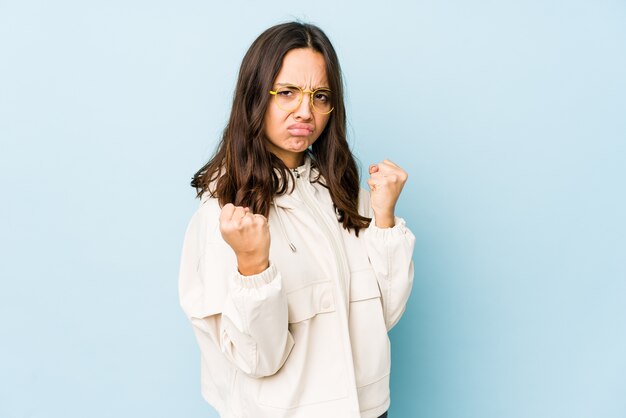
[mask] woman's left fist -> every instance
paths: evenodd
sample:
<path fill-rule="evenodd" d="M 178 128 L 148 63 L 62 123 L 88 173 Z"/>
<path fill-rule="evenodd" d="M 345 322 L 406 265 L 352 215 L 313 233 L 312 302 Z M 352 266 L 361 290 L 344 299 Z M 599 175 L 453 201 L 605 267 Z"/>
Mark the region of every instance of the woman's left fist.
<path fill-rule="evenodd" d="M 386 159 L 378 164 L 371 164 L 369 168 L 370 177 L 367 182 L 371 191 L 370 196 L 371 206 L 374 212 L 376 220 L 376 226 L 384 228 L 394 226 L 395 206 L 400 194 L 409 175 L 404 170 L 390 160 Z"/>

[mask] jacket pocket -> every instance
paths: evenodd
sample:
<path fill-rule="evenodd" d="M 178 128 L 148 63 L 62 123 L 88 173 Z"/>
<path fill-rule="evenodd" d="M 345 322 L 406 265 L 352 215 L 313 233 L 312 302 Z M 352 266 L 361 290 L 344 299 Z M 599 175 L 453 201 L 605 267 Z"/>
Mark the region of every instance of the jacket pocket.
<path fill-rule="evenodd" d="M 381 298 L 381 292 L 374 271 L 370 268 L 367 269 L 351 272 L 350 289 L 350 301 L 353 302 L 375 298 Z"/>
<path fill-rule="evenodd" d="M 374 271 L 370 268 L 351 272 L 350 299 L 350 332 L 357 387 L 363 387 L 380 381 L 390 374 L 390 345 L 385 323 L 380 289 Z M 383 402 L 387 395 L 381 393 L 381 400 L 372 400 L 376 407 Z"/>
<path fill-rule="evenodd" d="M 259 386 L 258 397 L 259 404 L 272 407 L 285 409 L 347 397 L 347 385 L 344 350 L 337 318 L 332 281 L 322 280 L 292 291 L 287 294 L 289 310 L 289 330 L 294 340 L 294 345 L 284 365 L 275 375 L 262 378 Z"/>
<path fill-rule="evenodd" d="M 288 301 L 288 320 L 290 324 L 298 323 L 312 318 L 319 314 L 332 312 L 336 311 L 333 293 L 333 282 L 325 280 L 315 282 L 307 286 L 297 289 L 289 291 L 287 295 Z"/>

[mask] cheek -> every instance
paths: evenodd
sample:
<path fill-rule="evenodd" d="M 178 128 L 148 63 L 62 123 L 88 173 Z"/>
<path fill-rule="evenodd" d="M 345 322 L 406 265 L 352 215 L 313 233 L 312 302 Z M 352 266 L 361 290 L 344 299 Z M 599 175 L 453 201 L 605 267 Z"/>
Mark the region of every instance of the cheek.
<path fill-rule="evenodd" d="M 330 117 L 325 115 L 320 115 L 319 119 L 317 120 L 316 121 L 316 128 L 319 134 L 324 131 L 329 121 Z"/>
<path fill-rule="evenodd" d="M 277 128 L 280 124 L 280 122 L 277 118 L 276 112 L 273 112 L 271 108 L 267 110 L 264 119 L 264 131 L 267 137 L 271 138 L 276 134 Z"/>

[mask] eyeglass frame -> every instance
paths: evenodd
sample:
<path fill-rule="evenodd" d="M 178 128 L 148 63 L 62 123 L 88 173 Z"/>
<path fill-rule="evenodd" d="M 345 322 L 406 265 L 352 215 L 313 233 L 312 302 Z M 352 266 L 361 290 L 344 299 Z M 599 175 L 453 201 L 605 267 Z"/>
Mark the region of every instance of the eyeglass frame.
<path fill-rule="evenodd" d="M 277 102 L 277 106 L 282 110 L 286 112 L 292 112 L 296 110 L 302 103 L 303 98 L 305 93 L 310 94 L 310 98 L 309 105 L 313 111 L 321 115 L 328 115 L 334 110 L 334 106 L 327 112 L 321 112 L 317 109 L 315 107 L 313 103 L 314 99 L 314 94 L 319 91 L 326 91 L 332 94 L 331 90 L 327 88 L 320 88 L 313 90 L 304 90 L 300 87 L 295 85 L 285 85 L 280 87 L 286 88 L 293 87 L 298 89 L 301 93 L 299 97 L 298 103 L 293 109 L 289 110 L 283 109 Z M 277 100 L 278 89 L 274 90 L 270 90 L 269 94 L 273 95 L 276 102 Z"/>

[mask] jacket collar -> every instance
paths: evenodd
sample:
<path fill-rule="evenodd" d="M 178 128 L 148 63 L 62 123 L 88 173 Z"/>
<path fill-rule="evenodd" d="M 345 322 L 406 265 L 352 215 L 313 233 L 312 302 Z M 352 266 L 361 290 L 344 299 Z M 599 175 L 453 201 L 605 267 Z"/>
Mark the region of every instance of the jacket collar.
<path fill-rule="evenodd" d="M 291 170 L 294 178 L 289 177 L 287 180 L 289 183 L 288 191 L 292 192 L 281 195 L 274 196 L 274 200 L 277 206 L 286 209 L 295 209 L 303 204 L 297 192 L 295 192 L 293 181 L 294 179 L 297 181 L 295 172 L 297 171 L 299 178 L 302 182 L 303 186 L 310 189 L 313 194 L 317 193 L 317 189 L 310 183 L 319 175 L 319 171 L 311 165 L 311 158 L 307 155 L 303 164 L 295 169 Z"/>

